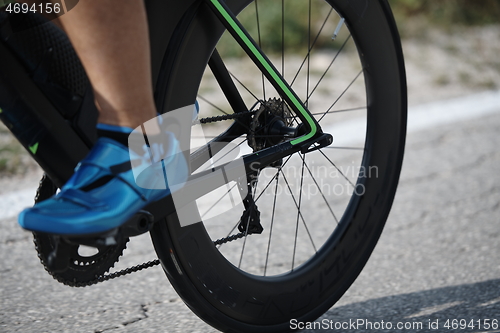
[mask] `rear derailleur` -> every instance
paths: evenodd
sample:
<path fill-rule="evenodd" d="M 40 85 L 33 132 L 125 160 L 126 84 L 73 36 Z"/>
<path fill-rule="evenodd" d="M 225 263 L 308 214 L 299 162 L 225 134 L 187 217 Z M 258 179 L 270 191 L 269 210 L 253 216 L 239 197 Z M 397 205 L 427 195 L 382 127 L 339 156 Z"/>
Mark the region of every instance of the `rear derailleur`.
<path fill-rule="evenodd" d="M 254 234 L 262 234 L 263 228 L 260 222 L 260 212 L 254 200 L 253 195 L 254 189 L 257 183 L 258 171 L 256 171 L 249 175 L 247 179 L 247 185 L 241 182 L 237 182 L 241 193 L 245 193 L 243 192 L 244 186 L 248 188 L 245 197 L 243 198 L 243 202 L 245 209 L 240 219 L 240 222 L 238 226 L 238 230 L 245 235 Z"/>

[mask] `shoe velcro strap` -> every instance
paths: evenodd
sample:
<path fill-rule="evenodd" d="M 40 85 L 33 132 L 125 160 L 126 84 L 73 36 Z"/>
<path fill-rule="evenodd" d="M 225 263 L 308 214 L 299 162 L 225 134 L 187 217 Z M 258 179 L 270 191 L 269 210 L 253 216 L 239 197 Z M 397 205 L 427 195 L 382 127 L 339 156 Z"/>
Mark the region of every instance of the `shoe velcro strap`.
<path fill-rule="evenodd" d="M 124 172 L 127 170 L 123 170 L 127 167 L 127 163 L 131 169 L 131 165 L 130 161 L 126 161 L 126 162 L 109 167 L 110 168 L 88 161 L 82 161 L 81 166 L 85 165 L 88 166 L 92 166 L 100 169 L 106 171 L 110 175 L 117 178 L 121 181 L 129 186 L 142 200 L 147 201 L 147 198 L 136 188 L 127 180 L 119 174 Z M 112 172 L 114 171 L 119 171 L 117 172 Z"/>
<path fill-rule="evenodd" d="M 61 191 L 57 197 L 62 199 L 67 200 L 85 207 L 94 210 L 101 210 L 107 208 L 107 204 L 104 202 L 94 197 L 89 193 L 85 192 L 75 189 L 70 188 Z"/>

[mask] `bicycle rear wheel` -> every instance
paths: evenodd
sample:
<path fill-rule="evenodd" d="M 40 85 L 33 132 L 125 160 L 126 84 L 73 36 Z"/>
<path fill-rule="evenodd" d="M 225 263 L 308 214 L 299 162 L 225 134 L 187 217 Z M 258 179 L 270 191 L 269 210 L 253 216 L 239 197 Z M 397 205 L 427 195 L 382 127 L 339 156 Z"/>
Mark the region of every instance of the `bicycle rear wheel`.
<path fill-rule="evenodd" d="M 406 127 L 406 84 L 400 41 L 387 1 L 338 0 L 320 1 L 237 1 L 226 1 L 238 17 L 327 133 L 336 137 L 332 145 L 307 154 L 296 153 L 259 171 L 251 189 L 264 231 L 250 236 L 243 226 L 241 239 L 215 246 L 214 241 L 236 234 L 245 206 L 222 203 L 230 197 L 232 183 L 208 204 L 197 202 L 193 207 L 199 211 L 202 223 L 181 227 L 176 216 L 171 216 L 163 223 L 156 224 L 151 234 L 155 248 L 174 287 L 190 308 L 206 322 L 223 331 L 252 332 L 285 331 L 291 329 L 290 320 L 309 321 L 319 317 L 341 297 L 362 270 L 380 236 L 394 198 L 402 162 Z M 234 112 L 234 97 L 254 113 L 252 119 L 240 120 L 248 132 L 231 141 L 245 153 L 269 147 L 288 138 L 270 130 L 277 118 L 289 127 L 298 127 L 300 122 L 264 77 L 243 58 L 228 36 L 221 37 L 223 29 L 206 5 L 202 4 L 192 17 L 177 51 L 163 68 L 164 80 L 158 91 L 161 107 L 168 111 L 200 101 L 201 117 Z M 220 80 L 211 76 L 208 67 L 215 45 L 239 92 L 230 96 L 216 88 Z M 217 124 L 204 126 L 205 137 L 216 137 L 230 126 Z"/>

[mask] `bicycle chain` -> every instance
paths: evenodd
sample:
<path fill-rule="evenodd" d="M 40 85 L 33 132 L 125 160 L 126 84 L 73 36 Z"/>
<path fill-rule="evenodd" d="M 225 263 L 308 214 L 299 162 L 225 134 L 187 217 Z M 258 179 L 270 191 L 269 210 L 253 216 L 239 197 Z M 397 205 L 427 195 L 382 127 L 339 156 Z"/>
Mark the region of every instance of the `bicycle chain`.
<path fill-rule="evenodd" d="M 217 116 L 202 118 L 198 121 L 202 124 L 210 123 L 215 122 L 227 120 L 236 119 L 246 116 L 251 115 L 257 112 L 257 110 L 252 110 L 254 111 L 246 111 L 230 114 L 221 115 Z"/>
<path fill-rule="evenodd" d="M 240 233 L 233 235 L 214 241 L 214 245 L 219 245 L 236 240 L 244 237 L 247 234 L 244 232 L 240 232 Z"/>
<path fill-rule="evenodd" d="M 74 287 L 84 287 L 94 285 L 98 283 L 106 281 L 120 277 L 126 275 L 155 266 L 162 264 L 159 259 L 156 259 L 151 261 L 124 269 L 116 272 L 99 276 L 96 279 L 85 282 L 71 283 L 72 284 L 64 283 L 67 285 Z"/>
<path fill-rule="evenodd" d="M 84 282 L 76 282 L 67 280 L 57 279 L 59 282 L 72 287 L 86 287 L 133 273 L 142 270 L 162 264 L 159 259 L 156 259 L 151 261 L 108 274 L 104 274 L 96 277 L 95 279 Z M 257 111 L 245 111 L 240 113 L 228 114 L 219 116 L 209 117 L 199 119 L 200 124 L 204 124 L 221 121 L 241 118 L 255 113 Z M 239 239 L 245 236 L 247 233 L 242 232 L 237 234 L 214 241 L 214 245 L 219 245 Z M 50 270 L 44 261 L 40 259 L 40 260 L 46 270 L 50 273 Z M 40 194 L 38 190 L 35 196 L 35 202 L 37 202 Z M 41 255 L 37 246 L 37 242 L 35 240 L 35 248 L 39 254 L 39 256 Z"/>

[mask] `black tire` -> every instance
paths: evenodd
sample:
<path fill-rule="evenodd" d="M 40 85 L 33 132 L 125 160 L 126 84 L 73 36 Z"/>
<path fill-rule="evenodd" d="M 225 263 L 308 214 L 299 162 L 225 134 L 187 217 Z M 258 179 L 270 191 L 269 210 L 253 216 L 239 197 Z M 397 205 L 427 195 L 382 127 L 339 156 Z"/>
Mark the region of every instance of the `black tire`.
<path fill-rule="evenodd" d="M 321 74 L 306 77 L 306 95 L 295 89 L 302 101 L 313 92 L 319 98 L 316 103 L 312 98 L 306 104 L 323 126 L 325 132 L 331 131 L 337 141 L 331 146 L 306 155 L 295 154 L 289 162 L 286 157 L 281 167 L 264 169 L 259 176 L 260 189 L 256 193 L 271 193 L 271 199 L 257 202 L 265 233 L 241 238 L 235 248 L 232 242 L 219 248 L 212 243 L 222 234 L 219 224 L 231 229 L 242 210 L 236 211 L 231 223 L 224 225 L 223 220 L 231 211 L 213 218 L 219 225 L 211 226 L 208 220 L 181 228 L 177 216 L 171 216 L 163 223 L 157 223 L 151 233 L 155 248 L 171 283 L 185 302 L 199 317 L 218 329 L 229 332 L 274 332 L 291 330 L 290 320 L 311 321 L 327 311 L 346 291 L 362 270 L 378 240 L 390 210 L 396 190 L 402 162 L 406 129 L 406 83 L 402 51 L 395 23 L 386 0 L 331 0 L 326 3 L 335 9 L 330 15 L 323 2 L 315 13 L 333 23 L 318 26 L 307 23 L 306 52 L 313 45 L 322 47 L 319 58 L 305 57 L 304 67 L 314 68 L 324 54 L 331 56 L 333 67 L 328 60 L 324 66 L 339 73 L 349 65 L 336 66 L 337 62 L 358 56 L 359 68 L 337 93 L 330 89 L 339 85 Z M 200 80 L 223 29 L 206 5 L 202 4 L 189 20 L 186 30 L 179 31 L 179 46 L 177 54 L 170 53 L 159 76 L 163 78 L 157 92 L 161 108 L 165 111 L 192 104 L 198 98 L 201 102 L 208 99 L 198 95 Z M 301 190 L 295 195 L 277 196 L 273 189 L 279 187 L 279 177 L 287 178 L 283 189 L 293 193 L 290 184 L 293 173 L 286 170 L 286 166 L 298 167 L 297 180 Z M 322 191 L 321 184 L 326 181 L 331 187 L 345 181 L 347 197 Z M 329 47 L 327 39 L 332 36 L 341 16 L 346 20 L 338 37 L 341 43 Z M 329 174 L 314 176 L 315 166 L 320 160 L 337 173 L 338 179 Z M 273 228 L 282 240 L 276 256 L 268 255 Z M 331 127 L 340 120 L 352 130 L 347 131 L 351 145 L 342 142 L 342 132 Z M 250 0 L 228 1 L 235 13 L 247 6 Z M 361 120 L 365 125 L 356 142 L 349 137 Z M 291 258 L 290 266 L 267 266 L 270 261 Z M 319 191 L 312 197 L 304 192 L 306 182 Z M 358 170 L 351 175 L 341 171 L 342 163 Z M 266 97 L 256 98 L 268 101 L 279 96 L 266 90 Z M 266 13 L 264 6 L 271 2 L 258 2 L 258 13 Z M 326 108 L 316 110 L 327 97 L 331 99 Z M 245 246 L 258 252 L 244 257 Z M 325 39 L 317 38 L 310 31 L 326 33 Z M 201 104 L 201 111 L 211 113 L 209 104 Z M 276 201 L 289 202 L 288 206 L 277 208 Z M 288 258 L 280 251 L 289 245 L 290 249 Z M 361 109 L 352 104 L 351 100 L 365 103 Z M 284 78 L 290 83 L 294 77 L 285 72 Z M 249 107 L 253 97 L 242 96 Z M 234 70 L 238 71 L 243 61 L 239 59 Z M 325 123 L 326 117 L 334 117 L 333 123 Z M 260 73 L 245 70 L 256 75 L 260 81 Z M 362 81 L 361 90 L 354 89 Z M 262 42 L 264 53 L 268 45 Z M 271 173 L 267 182 L 265 172 Z M 274 177 L 272 172 L 285 176 Z M 261 32 L 261 38 L 270 36 Z M 313 218 L 313 223 L 304 220 Z M 339 106 L 346 99 L 344 106 Z"/>

